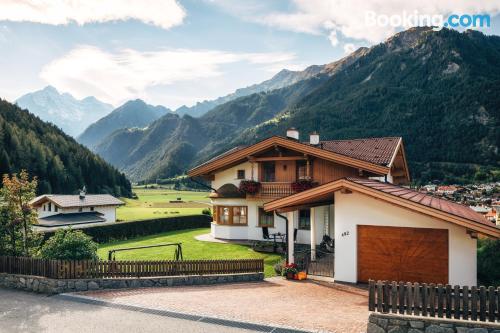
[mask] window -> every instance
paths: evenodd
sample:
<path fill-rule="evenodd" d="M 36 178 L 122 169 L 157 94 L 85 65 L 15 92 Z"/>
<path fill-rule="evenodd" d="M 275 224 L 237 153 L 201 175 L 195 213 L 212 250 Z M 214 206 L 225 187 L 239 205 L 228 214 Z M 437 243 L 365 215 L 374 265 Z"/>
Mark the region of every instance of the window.
<path fill-rule="evenodd" d="M 262 166 L 263 175 L 262 176 L 262 181 L 265 182 L 274 182 L 276 181 L 275 172 L 275 162 L 264 162 Z"/>
<path fill-rule="evenodd" d="M 90 207 L 90 211 L 94 211 L 94 207 Z"/>
<path fill-rule="evenodd" d="M 246 178 L 245 175 L 245 170 L 237 170 L 237 179 L 242 180 L 244 180 Z"/>
<path fill-rule="evenodd" d="M 274 227 L 274 213 L 272 212 L 267 212 L 261 207 L 259 207 L 259 217 L 258 226 L 261 227 Z"/>
<path fill-rule="evenodd" d="M 80 212 L 84 211 L 83 210 L 83 208 L 81 207 L 77 210 Z"/>
<path fill-rule="evenodd" d="M 48 211 L 51 211 L 52 210 L 52 206 L 51 202 L 49 202 L 48 207 Z"/>
<path fill-rule="evenodd" d="M 246 225 L 247 223 L 246 207 L 233 207 L 233 224 Z"/>
<path fill-rule="evenodd" d="M 247 225 L 247 206 L 217 206 L 217 213 L 215 217 L 217 224 L 226 225 Z"/>
<path fill-rule="evenodd" d="M 299 210 L 299 221 L 298 226 L 300 230 L 310 230 L 310 209 L 306 209 L 308 210 Z"/>
<path fill-rule="evenodd" d="M 46 205 L 44 203 L 43 207 L 43 211 L 46 211 Z"/>
<path fill-rule="evenodd" d="M 297 179 L 301 180 L 303 179 L 307 179 L 307 162 L 305 161 L 297 161 Z"/>
<path fill-rule="evenodd" d="M 58 212 L 58 206 L 54 205 L 55 212 Z"/>

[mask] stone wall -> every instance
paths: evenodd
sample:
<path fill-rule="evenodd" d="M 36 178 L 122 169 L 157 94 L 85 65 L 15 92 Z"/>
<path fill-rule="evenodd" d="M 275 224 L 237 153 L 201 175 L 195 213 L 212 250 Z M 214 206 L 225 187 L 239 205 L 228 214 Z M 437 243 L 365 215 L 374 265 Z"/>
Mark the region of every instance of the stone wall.
<path fill-rule="evenodd" d="M 73 279 L 69 280 L 57 279 L 53 279 L 42 277 L 0 273 L 0 287 L 18 289 L 40 293 L 51 294 L 92 290 L 111 289 L 139 288 L 144 287 L 166 287 L 186 285 L 200 285 L 226 283 L 257 281 L 262 281 L 264 277 L 263 273 L 222 274 L 218 275 L 188 276 L 179 276 L 144 278 L 110 279 Z"/>
<path fill-rule="evenodd" d="M 371 313 L 368 321 L 367 333 L 500 333 L 500 324 L 496 323 L 476 322 L 460 320 L 436 318 L 411 316 L 390 314 Z"/>

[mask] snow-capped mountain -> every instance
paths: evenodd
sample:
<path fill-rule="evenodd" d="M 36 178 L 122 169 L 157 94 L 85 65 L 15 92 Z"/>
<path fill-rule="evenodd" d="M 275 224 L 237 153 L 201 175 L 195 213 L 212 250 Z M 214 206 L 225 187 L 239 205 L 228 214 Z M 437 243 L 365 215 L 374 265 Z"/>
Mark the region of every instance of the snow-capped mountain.
<path fill-rule="evenodd" d="M 60 93 L 53 86 L 48 86 L 41 90 L 26 94 L 16 100 L 16 104 L 22 108 L 27 109 L 41 119 L 52 123 L 59 127 L 68 134 L 75 137 L 80 134 L 91 124 L 110 113 L 114 108 L 112 105 L 104 103 L 91 96 L 78 100 L 68 93 Z"/>

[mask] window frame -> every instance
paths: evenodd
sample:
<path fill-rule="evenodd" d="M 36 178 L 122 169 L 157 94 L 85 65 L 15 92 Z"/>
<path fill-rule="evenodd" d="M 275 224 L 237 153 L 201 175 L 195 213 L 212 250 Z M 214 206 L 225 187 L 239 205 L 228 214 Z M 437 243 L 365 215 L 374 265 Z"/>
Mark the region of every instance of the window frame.
<path fill-rule="evenodd" d="M 274 161 L 267 161 L 260 164 L 262 165 L 261 168 L 262 174 L 261 178 L 262 182 L 276 182 L 276 162 Z M 266 169 L 269 168 L 269 170 L 270 170 L 272 166 L 273 170 L 272 174 L 270 174 L 266 173 Z"/>
<path fill-rule="evenodd" d="M 237 173 L 236 178 L 239 180 L 245 180 L 246 178 L 246 170 L 244 169 L 238 169 L 236 173 Z M 242 175 L 240 174 L 241 172 L 242 174 Z"/>
<path fill-rule="evenodd" d="M 303 210 L 299 210 L 298 221 L 298 230 L 311 230 L 311 210 L 309 209 L 301 209 Z M 301 225 L 301 222 L 306 218 L 308 219 L 308 223 L 307 221 L 306 225 Z M 308 216 L 301 216 L 302 211 L 303 212 L 308 212 Z"/>
<path fill-rule="evenodd" d="M 263 207 L 258 207 L 258 227 L 263 227 L 274 228 L 274 212 L 265 212 Z M 263 215 L 264 215 L 271 218 L 271 224 L 262 224 L 262 220 L 261 219 Z M 269 215 L 270 214 L 272 215 Z"/>
<path fill-rule="evenodd" d="M 217 225 L 234 226 L 248 226 L 248 206 L 239 206 L 217 205 L 216 208 L 217 213 L 214 216 L 214 220 Z M 227 217 L 227 222 L 223 222 L 222 219 Z M 239 222 L 235 222 L 235 218 L 236 216 Z M 224 209 L 227 209 L 227 214 L 225 213 Z M 244 220 L 244 223 L 241 223 L 242 219 Z"/>

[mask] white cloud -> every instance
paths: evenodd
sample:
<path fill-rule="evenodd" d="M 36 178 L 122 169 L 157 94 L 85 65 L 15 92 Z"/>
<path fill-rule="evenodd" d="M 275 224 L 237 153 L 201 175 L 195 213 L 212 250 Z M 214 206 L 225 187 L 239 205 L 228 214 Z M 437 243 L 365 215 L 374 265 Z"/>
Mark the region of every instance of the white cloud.
<path fill-rule="evenodd" d="M 368 12 L 391 16 L 396 15 L 401 15 L 405 12 L 412 14 L 416 11 L 420 14 L 434 15 L 438 14 L 445 15 L 452 13 L 466 13 L 470 14 L 483 13 L 489 13 L 492 17 L 500 12 L 500 1 L 441 0 L 421 0 L 412 2 L 396 0 L 293 0 L 293 4 L 285 10 L 278 10 L 274 8 L 263 9 L 255 6 L 251 12 L 242 10 L 222 0 L 213 0 L 217 5 L 230 8 L 231 13 L 239 16 L 246 20 L 250 20 L 268 26 L 275 27 L 279 29 L 297 32 L 308 33 L 317 35 L 321 34 L 329 38 L 333 46 L 339 45 L 335 41 L 341 36 L 356 40 L 363 40 L 372 43 L 380 42 L 395 33 L 399 29 L 389 26 L 367 26 L 365 16 Z"/>
<path fill-rule="evenodd" d="M 73 22 L 81 25 L 94 22 L 103 22 L 136 19 L 148 24 L 154 25 L 166 29 L 181 24 L 186 14 L 183 8 L 174 0 L 0 0 L 0 20 L 4 20 L 22 22 L 31 22 L 55 25 L 64 25 Z"/>
<path fill-rule="evenodd" d="M 338 45 L 339 41 L 338 42 L 337 32 L 334 30 L 333 29 L 330 33 L 328 39 L 329 37 L 330 42 L 334 47 Z"/>
<path fill-rule="evenodd" d="M 80 98 L 86 96 L 91 95 L 115 105 L 125 100 L 147 95 L 147 90 L 156 86 L 170 85 L 185 82 L 198 82 L 199 80 L 216 78 L 223 75 L 223 65 L 238 63 L 245 63 L 249 66 L 264 70 L 277 67 L 284 67 L 293 62 L 295 55 L 288 53 L 233 53 L 215 50 L 192 50 L 180 49 L 145 52 L 129 49 L 121 50 L 115 53 L 110 53 L 91 46 L 79 46 L 60 58 L 55 60 L 44 67 L 40 75 L 41 79 L 63 91 L 67 91 Z"/>
<path fill-rule="evenodd" d="M 350 43 L 346 43 L 343 47 L 345 53 L 348 54 L 349 54 L 355 51 L 356 48 L 354 44 Z"/>

